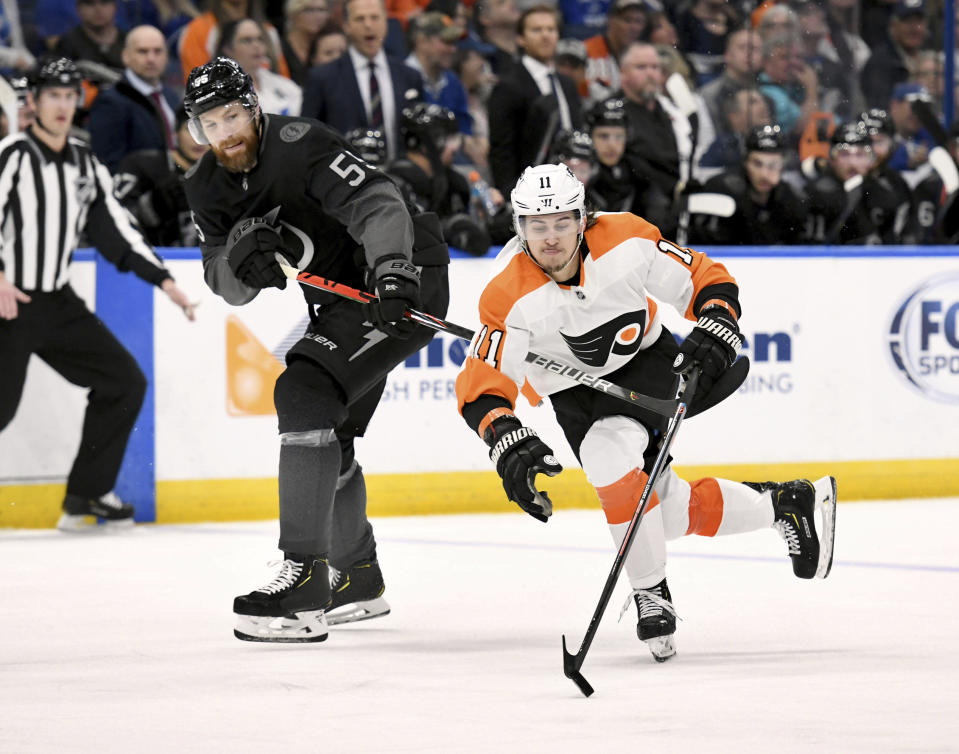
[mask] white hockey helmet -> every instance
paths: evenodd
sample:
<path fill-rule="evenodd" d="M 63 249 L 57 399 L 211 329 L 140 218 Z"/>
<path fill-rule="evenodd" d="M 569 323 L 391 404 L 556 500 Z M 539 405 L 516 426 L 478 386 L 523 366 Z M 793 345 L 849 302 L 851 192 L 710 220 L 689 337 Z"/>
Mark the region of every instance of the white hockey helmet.
<path fill-rule="evenodd" d="M 522 219 L 524 217 L 574 211 L 578 214 L 580 237 L 583 233 L 585 222 L 585 187 L 565 164 L 559 163 L 527 167 L 517 182 L 510 196 L 515 231 L 525 246 L 527 240 Z"/>

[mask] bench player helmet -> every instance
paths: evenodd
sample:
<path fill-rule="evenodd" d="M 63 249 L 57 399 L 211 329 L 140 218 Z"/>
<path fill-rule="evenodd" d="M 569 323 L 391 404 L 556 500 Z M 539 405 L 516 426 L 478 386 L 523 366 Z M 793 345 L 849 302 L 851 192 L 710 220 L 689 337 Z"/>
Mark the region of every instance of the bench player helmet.
<path fill-rule="evenodd" d="M 201 144 L 208 144 L 209 142 L 199 122 L 199 116 L 208 111 L 223 105 L 237 102 L 248 112 L 251 120 L 258 112 L 258 100 L 251 77 L 234 60 L 224 57 L 219 57 L 192 70 L 187 80 L 183 104 L 189 119 L 189 130 L 194 139 Z"/>
<path fill-rule="evenodd" d="M 456 116 L 452 111 L 438 104 L 419 103 L 402 111 L 401 128 L 406 147 L 408 150 L 425 151 L 434 150 L 441 151 L 446 138 L 459 132 Z"/>
<path fill-rule="evenodd" d="M 525 217 L 553 214 L 572 211 L 576 213 L 579 224 L 579 240 L 582 240 L 586 222 L 585 199 L 585 188 L 582 182 L 575 177 L 570 168 L 563 164 L 545 164 L 526 168 L 511 192 L 510 199 L 512 207 L 514 228 L 528 254 L 527 236 L 525 226 Z"/>
<path fill-rule="evenodd" d="M 831 138 L 832 150 L 851 147 L 863 147 L 871 149 L 871 137 L 866 125 L 860 121 L 849 121 L 838 126 L 835 130 Z"/>
<path fill-rule="evenodd" d="M 873 108 L 860 114 L 860 121 L 865 125 L 867 132 L 871 135 L 884 134 L 892 138 L 895 136 L 895 126 L 891 117 L 886 110 L 879 108 Z"/>
<path fill-rule="evenodd" d="M 560 131 L 554 139 L 550 149 L 550 159 L 557 162 L 576 159 L 592 162 L 595 158 L 592 138 L 589 134 L 578 130 Z"/>
<path fill-rule="evenodd" d="M 78 94 L 82 94 L 82 76 L 77 66 L 71 59 L 64 57 L 55 57 L 44 62 L 32 77 L 32 88 L 34 97 L 38 96 L 42 89 L 54 87 L 67 87 L 75 90 Z"/>
<path fill-rule="evenodd" d="M 624 100 L 620 98 L 613 97 L 597 102 L 588 113 L 587 122 L 590 129 L 606 126 L 627 128 Z"/>
<path fill-rule="evenodd" d="M 766 152 L 782 152 L 786 146 L 786 138 L 778 124 L 753 127 L 746 135 L 745 144 L 745 148 L 747 153 L 755 151 Z"/>
<path fill-rule="evenodd" d="M 387 146 L 382 130 L 359 128 L 348 131 L 344 136 L 345 140 L 349 143 L 352 151 L 364 161 L 375 166 L 382 166 L 387 160 Z"/>

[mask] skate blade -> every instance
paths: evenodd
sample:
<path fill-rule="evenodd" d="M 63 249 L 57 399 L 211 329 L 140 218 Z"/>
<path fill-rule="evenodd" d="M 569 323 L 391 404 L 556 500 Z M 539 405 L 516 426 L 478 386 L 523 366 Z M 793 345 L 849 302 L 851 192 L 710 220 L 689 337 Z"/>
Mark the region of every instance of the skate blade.
<path fill-rule="evenodd" d="M 372 619 L 386 615 L 390 613 L 390 607 L 385 598 L 379 597 L 372 600 L 347 604 L 327 613 L 327 621 L 329 625 L 338 625 Z"/>
<path fill-rule="evenodd" d="M 816 507 L 821 514 L 820 535 L 820 554 L 815 577 L 824 579 L 829 575 L 832 565 L 834 548 L 837 501 L 837 484 L 834 477 L 828 476 L 817 480 L 814 484 L 816 499 Z"/>
<path fill-rule="evenodd" d="M 658 662 L 665 662 L 676 654 L 676 650 L 672 635 L 667 635 L 645 640 L 654 658 Z"/>
<path fill-rule="evenodd" d="M 110 531 L 120 531 L 134 528 L 134 522 L 132 518 L 112 521 L 107 520 L 100 523 L 94 514 L 71 514 L 63 513 L 57 523 L 56 528 L 62 532 L 83 534 L 96 533 L 102 533 Z"/>
<path fill-rule="evenodd" d="M 269 616 L 254 616 L 235 614 L 236 622 L 234 633 L 236 638 L 246 641 L 286 643 L 308 643 L 325 641 L 328 637 L 328 629 L 324 610 L 298 612 L 296 618 Z"/>

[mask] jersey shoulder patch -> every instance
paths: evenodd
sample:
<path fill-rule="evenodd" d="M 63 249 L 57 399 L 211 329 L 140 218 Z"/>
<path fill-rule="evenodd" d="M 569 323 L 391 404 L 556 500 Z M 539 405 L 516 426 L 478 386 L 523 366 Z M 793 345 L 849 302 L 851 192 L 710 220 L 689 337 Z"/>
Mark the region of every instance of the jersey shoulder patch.
<path fill-rule="evenodd" d="M 279 137 L 281 141 L 288 143 L 293 143 L 299 141 L 311 128 L 311 124 L 307 121 L 296 121 L 285 124 L 279 131 Z"/>

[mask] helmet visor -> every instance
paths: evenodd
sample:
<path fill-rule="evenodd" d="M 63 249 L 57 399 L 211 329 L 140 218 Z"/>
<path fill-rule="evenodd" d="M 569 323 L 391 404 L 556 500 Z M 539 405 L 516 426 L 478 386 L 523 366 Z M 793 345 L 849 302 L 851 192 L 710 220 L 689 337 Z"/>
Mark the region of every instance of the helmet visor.
<path fill-rule="evenodd" d="M 253 120 L 256 110 L 238 100 L 211 109 L 189 119 L 188 128 L 191 135 L 198 144 L 217 146 L 227 141 L 243 130 Z"/>
<path fill-rule="evenodd" d="M 557 238 L 577 234 L 580 229 L 580 221 L 579 212 L 575 211 L 566 212 L 543 215 L 521 216 L 518 219 L 522 237 L 528 240 L 539 240 Z"/>

